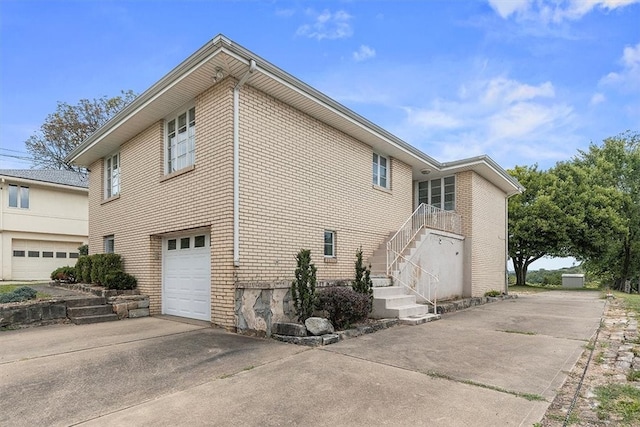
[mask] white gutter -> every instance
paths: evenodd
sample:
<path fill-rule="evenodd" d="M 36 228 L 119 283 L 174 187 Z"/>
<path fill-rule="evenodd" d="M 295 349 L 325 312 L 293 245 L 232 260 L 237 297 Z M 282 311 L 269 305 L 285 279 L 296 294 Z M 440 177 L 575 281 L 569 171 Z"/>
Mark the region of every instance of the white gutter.
<path fill-rule="evenodd" d="M 233 95 L 233 148 L 233 258 L 234 266 L 238 267 L 240 263 L 239 250 L 239 161 L 239 92 L 242 87 L 256 68 L 256 62 L 251 58 L 249 69 L 239 81 L 234 88 Z"/>

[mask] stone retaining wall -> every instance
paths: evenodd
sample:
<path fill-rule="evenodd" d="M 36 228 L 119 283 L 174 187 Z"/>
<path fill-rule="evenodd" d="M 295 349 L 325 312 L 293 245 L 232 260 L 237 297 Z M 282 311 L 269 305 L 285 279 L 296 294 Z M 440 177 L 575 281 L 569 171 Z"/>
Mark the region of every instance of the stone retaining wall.
<path fill-rule="evenodd" d="M 25 303 L 10 303 L 0 306 L 0 328 L 9 327 L 39 325 L 44 325 L 65 322 L 67 321 L 67 308 L 64 300 L 48 300 L 46 301 L 37 301 Z"/>
<path fill-rule="evenodd" d="M 118 315 L 118 319 L 131 318 L 145 317 L 149 316 L 149 297 L 145 295 L 121 295 L 107 298 L 107 304 L 111 304 L 113 308 L 113 312 Z"/>

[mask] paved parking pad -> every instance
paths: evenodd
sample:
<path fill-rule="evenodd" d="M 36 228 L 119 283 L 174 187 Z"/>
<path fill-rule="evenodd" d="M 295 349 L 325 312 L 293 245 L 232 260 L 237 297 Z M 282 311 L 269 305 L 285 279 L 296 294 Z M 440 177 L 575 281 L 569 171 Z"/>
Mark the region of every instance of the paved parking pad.
<path fill-rule="evenodd" d="M 198 324 L 188 324 L 159 318 L 133 319 L 96 325 L 61 325 L 0 333 L 0 425 L 22 426 L 41 425 L 228 425 L 269 426 L 284 425 L 357 426 L 361 425 L 530 426 L 540 419 L 598 325 L 604 304 L 597 293 L 569 292 L 550 292 L 494 303 L 443 316 L 442 320 L 414 327 L 399 326 L 317 349 L 230 334 Z M 528 400 L 524 394 L 542 397 L 546 400 Z"/>

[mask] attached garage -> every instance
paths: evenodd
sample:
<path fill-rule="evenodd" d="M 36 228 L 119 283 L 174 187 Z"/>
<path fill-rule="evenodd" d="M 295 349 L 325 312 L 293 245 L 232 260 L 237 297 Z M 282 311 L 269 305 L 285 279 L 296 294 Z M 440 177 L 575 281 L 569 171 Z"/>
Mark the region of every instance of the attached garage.
<path fill-rule="evenodd" d="M 162 297 L 162 313 L 165 314 L 207 321 L 211 321 L 211 300 L 210 237 L 208 231 L 193 234 L 165 237 L 162 243 L 163 250 L 162 271 L 163 282 Z"/>
<path fill-rule="evenodd" d="M 65 266 L 74 266 L 79 255 L 77 248 L 83 244 L 80 242 L 63 242 L 34 240 L 12 239 L 12 247 L 11 280 L 46 280 L 50 279 L 51 272 L 57 268 Z"/>

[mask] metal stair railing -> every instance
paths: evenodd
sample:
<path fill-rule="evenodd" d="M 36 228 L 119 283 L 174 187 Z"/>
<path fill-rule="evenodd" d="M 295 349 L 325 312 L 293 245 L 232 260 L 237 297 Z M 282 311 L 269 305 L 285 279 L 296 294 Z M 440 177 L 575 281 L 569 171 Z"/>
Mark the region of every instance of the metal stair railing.
<path fill-rule="evenodd" d="M 387 275 L 391 275 L 391 272 L 396 268 L 399 258 L 413 241 L 419 232 L 424 228 L 430 228 L 450 232 L 457 234 L 461 234 L 461 219 L 460 215 L 453 211 L 446 211 L 434 206 L 421 203 L 391 239 L 387 244 Z"/>
<path fill-rule="evenodd" d="M 436 275 L 432 274 L 401 254 L 395 253 L 397 261 L 396 264 L 400 266 L 400 270 L 395 270 L 391 275 L 393 282 L 399 284 L 409 291 L 425 300 L 428 304 L 432 305 L 434 314 L 437 314 L 437 290 L 439 279 Z M 404 273 L 408 273 L 408 277 L 405 277 Z M 410 267 L 410 272 L 405 270 Z"/>

